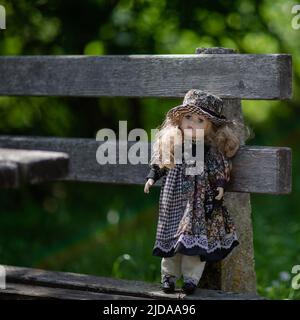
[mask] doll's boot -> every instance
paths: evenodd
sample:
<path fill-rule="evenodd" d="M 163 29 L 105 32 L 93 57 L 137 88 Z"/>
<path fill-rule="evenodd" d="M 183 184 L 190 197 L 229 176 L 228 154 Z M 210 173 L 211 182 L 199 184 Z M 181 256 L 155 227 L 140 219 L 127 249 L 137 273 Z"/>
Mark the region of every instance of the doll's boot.
<path fill-rule="evenodd" d="M 197 283 L 196 285 L 195 281 L 191 280 L 184 280 L 183 287 L 182 285 L 182 290 L 185 294 L 190 295 L 188 294 L 193 294 L 195 291 L 197 287 Z"/>
<path fill-rule="evenodd" d="M 163 275 L 161 283 L 162 287 L 162 290 L 166 293 L 173 293 L 175 290 L 175 286 L 176 278 L 173 276 Z"/>

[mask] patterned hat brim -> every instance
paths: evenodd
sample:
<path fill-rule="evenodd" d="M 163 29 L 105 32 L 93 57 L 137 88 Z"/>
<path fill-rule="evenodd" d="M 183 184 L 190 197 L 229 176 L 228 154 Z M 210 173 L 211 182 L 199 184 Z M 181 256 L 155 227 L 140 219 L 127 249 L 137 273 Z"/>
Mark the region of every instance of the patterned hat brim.
<path fill-rule="evenodd" d="M 213 122 L 220 125 L 222 124 L 229 123 L 233 123 L 233 121 L 228 119 L 224 116 L 221 117 L 213 115 L 206 111 L 201 108 L 201 107 L 189 104 L 190 105 L 186 105 L 182 104 L 177 106 L 176 106 L 171 109 L 167 112 L 167 117 L 171 118 L 176 117 L 178 117 L 181 112 L 187 111 L 192 113 L 196 113 L 205 116 Z"/>

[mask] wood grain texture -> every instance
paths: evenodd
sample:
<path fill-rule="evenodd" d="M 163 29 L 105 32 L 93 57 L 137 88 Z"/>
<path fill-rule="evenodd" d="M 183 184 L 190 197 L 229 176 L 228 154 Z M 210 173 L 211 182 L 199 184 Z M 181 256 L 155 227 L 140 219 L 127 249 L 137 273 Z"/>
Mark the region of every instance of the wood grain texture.
<path fill-rule="evenodd" d="M 140 55 L 117 55 L 95 56 L 68 55 L 60 56 L 0 56 L 0 95 L 55 96 L 71 96 L 94 97 L 106 96 L 141 97 L 183 97 L 189 89 L 196 88 L 209 91 L 224 98 L 255 99 L 290 99 L 292 94 L 292 59 L 290 54 L 228 54 L 200 53 L 202 54 Z"/>
<path fill-rule="evenodd" d="M 117 295 L 120 300 L 122 296 L 135 297 L 153 299 L 163 299 L 176 300 L 180 299 L 187 300 L 259 300 L 264 298 L 254 293 L 247 293 L 225 292 L 221 290 L 210 290 L 197 288 L 196 292 L 190 296 L 183 294 L 179 288 L 172 294 L 166 294 L 162 291 L 159 283 L 151 283 L 142 281 L 119 279 L 67 272 L 53 271 L 49 271 L 41 269 L 3 265 L 5 269 L 8 289 L 15 284 L 29 285 L 28 289 L 23 287 L 23 292 L 28 291 L 34 286 L 38 286 L 43 289 L 41 294 L 45 297 L 47 287 L 68 290 L 72 290 L 72 296 L 76 298 L 75 291 L 78 290 L 77 298 L 84 299 L 84 290 L 87 294 L 86 298 L 93 293 L 101 293 L 107 295 L 111 295 L 112 298 Z M 54 297 L 58 298 L 64 298 L 59 295 L 59 289 Z M 55 291 L 49 289 L 49 294 L 53 296 Z M 22 288 L 19 286 L 19 294 L 22 294 Z"/>
<path fill-rule="evenodd" d="M 0 291 L 0 300 L 7 300 L 11 299 L 16 300 L 47 300 L 51 299 L 60 300 L 139 300 L 142 298 L 125 295 L 113 294 L 109 294 L 94 292 L 83 290 L 60 288 L 45 286 L 36 285 L 33 283 L 32 285 L 28 284 L 24 284 L 16 283 L 10 282 L 12 283 L 8 283 L 5 289 Z M 152 300 L 154 299 L 146 298 L 144 296 L 143 300 Z"/>
<path fill-rule="evenodd" d="M 129 184 L 144 184 L 149 169 L 148 164 L 120 164 L 117 157 L 117 164 L 109 164 L 101 165 L 96 160 L 96 155 L 97 149 L 103 142 L 91 139 L 71 138 L 58 138 L 6 136 L 0 136 L 0 147 L 5 148 L 52 151 L 65 153 L 69 155 L 69 170 L 67 175 L 63 176 L 60 180 L 112 183 Z M 228 184 L 227 191 L 276 194 L 285 194 L 291 192 L 291 152 L 290 148 L 284 147 L 242 146 L 233 160 L 233 167 L 230 184 Z M 150 143 L 144 142 L 145 150 L 148 150 L 148 159 L 150 159 L 151 149 Z M 134 143 L 128 141 L 128 151 Z M 156 184 L 157 186 L 161 185 L 161 179 Z M 118 151 L 118 143 L 116 147 Z"/>
<path fill-rule="evenodd" d="M 34 150 L 24 150 L 9 148 L 11 149 L 0 148 L 0 188 L 16 188 L 25 183 L 34 184 L 57 179 L 66 175 L 68 171 L 68 165 L 69 159 L 67 154 L 60 152 L 54 152 Z"/>

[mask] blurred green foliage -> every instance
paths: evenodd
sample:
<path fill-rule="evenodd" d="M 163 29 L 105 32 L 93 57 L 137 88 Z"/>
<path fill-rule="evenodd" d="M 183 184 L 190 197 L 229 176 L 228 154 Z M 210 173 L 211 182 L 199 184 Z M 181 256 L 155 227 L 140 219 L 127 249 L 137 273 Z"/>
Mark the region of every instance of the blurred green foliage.
<path fill-rule="evenodd" d="M 293 151 L 293 193 L 283 196 L 251 194 L 257 279 L 259 293 L 273 299 L 300 299 L 300 291 L 291 290 L 291 268 L 300 263 L 300 232 L 299 209 L 300 173 L 299 163 L 300 111 L 300 30 L 294 30 L 291 25 L 292 16 L 291 9 L 295 1 L 248 0 L 228 1 L 184 1 L 109 0 L 64 1 L 52 0 L 2 0 L 0 4 L 5 6 L 7 15 L 7 29 L 0 31 L 0 55 L 38 55 L 82 54 L 89 55 L 124 54 L 193 54 L 196 47 L 222 46 L 236 49 L 241 53 L 287 53 L 293 55 L 293 99 L 289 101 L 243 101 L 243 110 L 246 122 L 255 131 L 255 137 L 247 144 L 291 147 Z M 160 260 L 151 255 L 156 226 L 159 191 L 156 187 L 146 197 L 141 186 L 131 186 L 57 182 L 14 190 L 2 190 L 0 197 L 1 204 L 0 243 L 1 263 L 15 265 L 36 267 L 150 281 L 160 281 Z M 128 120 L 128 131 L 134 128 L 144 128 L 149 131 L 159 125 L 168 109 L 181 101 L 176 99 L 74 98 L 42 97 L 0 97 L 0 134 L 81 137 L 95 138 L 96 131 L 105 127 L 118 130 L 118 120 Z"/>

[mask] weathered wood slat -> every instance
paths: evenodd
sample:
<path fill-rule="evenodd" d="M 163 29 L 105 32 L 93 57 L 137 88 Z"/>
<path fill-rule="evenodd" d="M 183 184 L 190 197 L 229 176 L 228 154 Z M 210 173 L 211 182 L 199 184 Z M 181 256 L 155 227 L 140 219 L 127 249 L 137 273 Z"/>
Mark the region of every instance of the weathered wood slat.
<path fill-rule="evenodd" d="M 43 286 L 26 284 L 14 283 L 8 283 L 5 289 L 0 290 L 0 300 L 5 300 L 12 299 L 16 300 L 31 299 L 53 299 L 76 300 L 140 300 L 140 298 L 131 296 L 127 296 L 115 294 L 109 294 L 94 292 L 83 290 L 76 290 Z M 148 300 L 154 300 L 149 298 L 142 298 Z"/>
<path fill-rule="evenodd" d="M 17 283 L 27 284 L 31 287 L 35 286 L 44 287 L 59 288 L 73 290 L 80 290 L 80 297 L 83 298 L 81 293 L 86 290 L 88 295 L 92 292 L 102 293 L 102 294 L 115 296 L 138 297 L 142 299 L 146 298 L 155 299 L 168 299 L 175 300 L 179 299 L 196 300 L 238 300 L 243 299 L 258 300 L 265 299 L 254 293 L 242 293 L 226 292 L 219 290 L 210 290 L 198 288 L 194 295 L 186 295 L 178 288 L 174 294 L 165 294 L 161 289 L 159 284 L 133 280 L 128 280 L 105 277 L 94 276 L 68 272 L 50 271 L 21 267 L 3 265 L 5 268 L 8 288 Z"/>
<path fill-rule="evenodd" d="M 292 80 L 292 70 L 291 55 L 285 54 L 188 54 L 182 55 L 128 55 L 84 56 L 78 55 L 66 56 L 0 56 L 0 95 L 59 96 L 89 96 L 93 97 L 108 96 L 141 97 L 182 97 L 189 89 L 194 88 L 210 91 L 224 98 L 255 99 L 286 99 L 291 98 Z"/>
<path fill-rule="evenodd" d="M 69 158 L 67 154 L 60 152 L 32 150 L 8 149 L 0 148 L 0 188 L 15 188 L 24 183 L 34 184 L 46 181 L 58 179 L 66 175 L 68 171 L 68 166 Z"/>
<path fill-rule="evenodd" d="M 143 164 L 133 165 L 129 163 L 127 164 L 117 164 L 110 164 L 100 165 L 96 160 L 96 155 L 97 149 L 102 142 L 90 139 L 62 138 L 32 137 L 0 136 L 0 147 L 22 149 L 55 151 L 67 153 L 70 156 L 69 171 L 67 175 L 59 179 L 60 180 L 95 182 L 129 184 L 144 184 L 146 176 L 148 172 L 148 164 Z M 233 169 L 230 182 L 227 191 L 259 193 L 280 194 L 288 194 L 291 190 L 291 149 L 286 147 L 242 146 L 233 160 Z M 150 159 L 151 149 L 150 143 L 144 142 L 148 147 L 148 159 Z M 129 149 L 134 142 L 128 142 Z M 158 181 L 156 185 L 160 185 L 162 181 Z"/>

